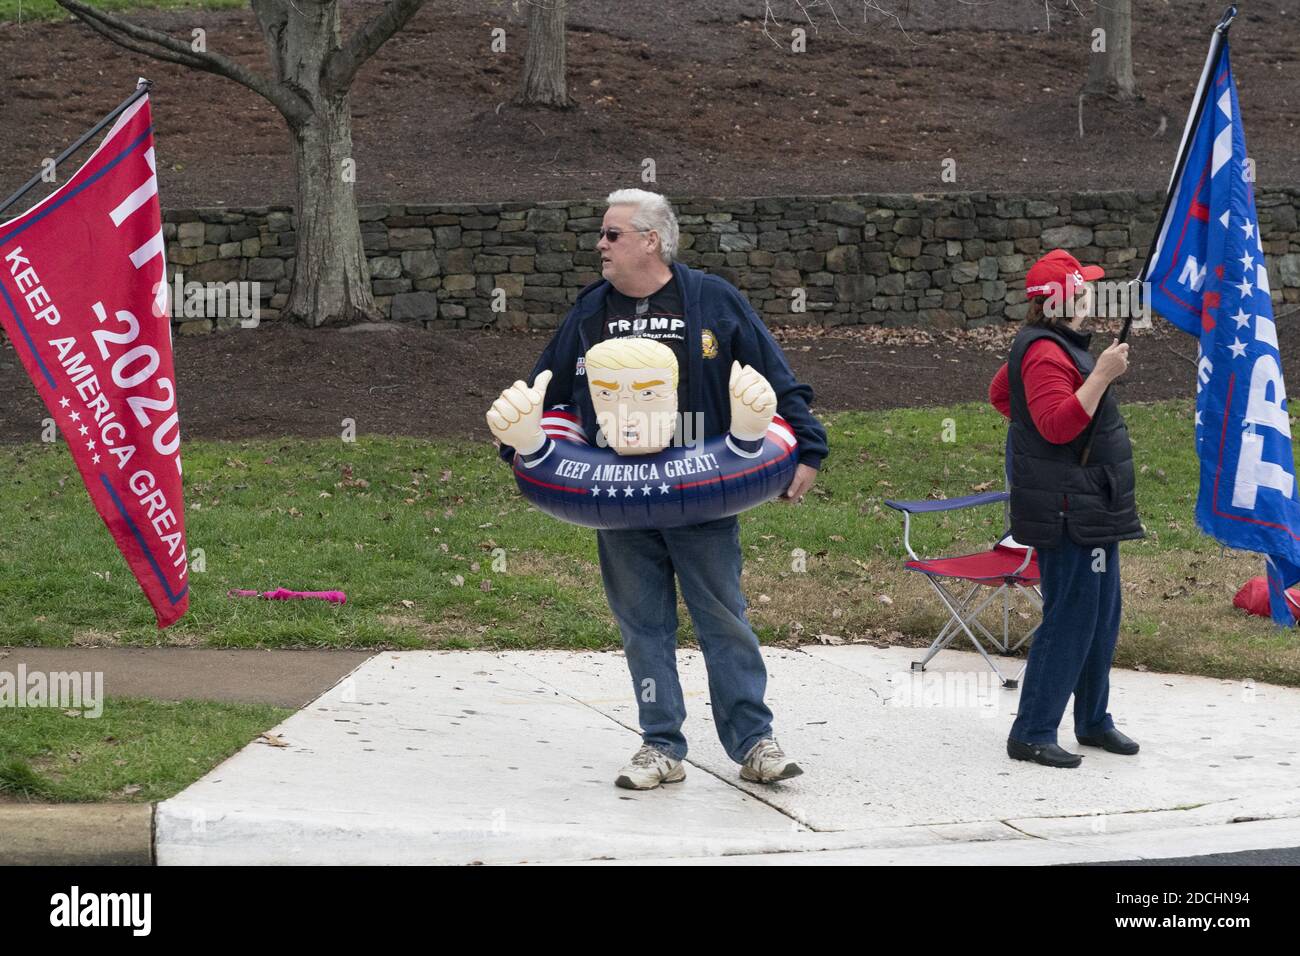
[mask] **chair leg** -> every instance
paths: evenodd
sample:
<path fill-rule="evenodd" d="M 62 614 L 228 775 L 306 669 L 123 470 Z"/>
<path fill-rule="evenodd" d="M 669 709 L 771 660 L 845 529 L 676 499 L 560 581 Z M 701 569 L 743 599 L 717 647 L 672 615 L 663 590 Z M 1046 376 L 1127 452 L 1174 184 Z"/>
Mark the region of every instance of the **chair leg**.
<path fill-rule="evenodd" d="M 990 669 L 994 672 L 1002 686 L 1009 689 L 1017 687 L 1027 665 L 1023 665 L 1014 678 L 1006 678 L 993 660 L 975 632 L 982 634 L 992 647 L 1005 654 L 1016 651 L 1035 635 L 1040 625 L 1036 625 L 1015 644 L 1011 644 L 1009 627 L 1010 587 L 1006 584 L 991 591 L 983 600 L 976 603 L 975 598 L 984 585 L 974 584 L 962 595 L 953 594 L 933 577 L 926 575 L 927 580 L 950 613 L 950 619 L 940 631 L 921 660 L 912 662 L 912 670 L 922 670 L 942 650 L 947 648 L 961 633 L 965 633 Z M 1000 641 L 977 617 L 1000 595 L 1003 601 L 1003 629 Z M 1036 586 L 1025 587 L 1016 583 L 1016 587 L 1032 605 L 1042 608 L 1041 593 Z"/>
<path fill-rule="evenodd" d="M 995 674 L 1002 686 L 1008 687 L 1016 686 L 1006 679 L 968 625 L 966 618 L 962 613 L 966 608 L 966 602 L 954 606 L 953 600 L 946 590 L 927 575 L 928 579 L 952 615 L 958 626 L 964 631 L 986 663 Z M 980 609 L 988 604 L 988 599 L 980 605 Z"/>
<path fill-rule="evenodd" d="M 1006 653 L 1010 642 L 1009 627 L 1009 611 L 1011 600 L 1011 596 L 1010 589 L 1003 585 L 1003 626 L 1001 648 L 1002 652 Z"/>
<path fill-rule="evenodd" d="M 992 590 L 985 600 L 965 615 L 965 620 L 981 632 L 990 643 L 1001 652 L 1005 652 L 1004 642 L 1000 642 L 983 624 L 978 617 L 990 603 L 994 601 L 998 595 L 1004 592 L 1006 588 L 1005 584 L 995 590 Z"/>
<path fill-rule="evenodd" d="M 941 598 L 950 610 L 950 619 L 943 627 L 932 643 L 921 661 L 912 663 L 912 669 L 923 671 L 928 663 L 942 650 L 949 646 L 958 635 L 958 630 L 956 616 L 951 614 L 951 607 L 947 598 L 947 591 L 927 574 L 926 579 L 936 591 L 940 592 Z M 958 607 L 964 611 L 979 589 L 979 585 L 973 585 L 968 592 L 958 600 Z"/>

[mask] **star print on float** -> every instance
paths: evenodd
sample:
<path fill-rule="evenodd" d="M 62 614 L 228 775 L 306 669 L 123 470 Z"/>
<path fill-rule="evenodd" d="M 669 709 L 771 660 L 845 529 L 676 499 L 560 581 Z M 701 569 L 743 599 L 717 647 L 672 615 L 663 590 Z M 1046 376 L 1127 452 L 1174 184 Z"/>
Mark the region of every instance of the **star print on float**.
<path fill-rule="evenodd" d="M 773 417 L 764 440 L 752 452 L 728 435 L 711 437 L 692 447 L 669 447 L 653 455 L 625 456 L 586 443 L 571 412 L 553 407 L 542 418 L 542 427 L 550 441 L 528 461 L 516 455 L 514 470 L 518 486 L 524 497 L 539 510 L 565 522 L 592 528 L 667 528 L 713 520 L 748 510 L 783 493 L 792 481 L 797 463 L 797 443 L 790 425 L 778 416 Z"/>

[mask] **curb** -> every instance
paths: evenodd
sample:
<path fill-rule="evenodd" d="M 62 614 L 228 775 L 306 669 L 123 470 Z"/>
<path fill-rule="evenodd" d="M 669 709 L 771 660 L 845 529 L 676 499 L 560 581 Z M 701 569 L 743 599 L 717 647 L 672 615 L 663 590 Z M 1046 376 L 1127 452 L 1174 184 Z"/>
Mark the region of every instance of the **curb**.
<path fill-rule="evenodd" d="M 149 866 L 154 864 L 154 822 L 155 804 L 20 804 L 0 804 L 0 865 L 90 865 Z"/>

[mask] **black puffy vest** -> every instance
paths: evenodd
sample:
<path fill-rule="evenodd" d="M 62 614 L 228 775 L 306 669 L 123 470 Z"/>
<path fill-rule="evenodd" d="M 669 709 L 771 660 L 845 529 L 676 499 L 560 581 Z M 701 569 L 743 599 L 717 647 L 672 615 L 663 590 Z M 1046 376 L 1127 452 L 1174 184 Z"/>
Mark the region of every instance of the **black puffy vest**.
<path fill-rule="evenodd" d="M 1010 509 L 1012 534 L 1019 543 L 1042 548 L 1057 547 L 1063 528 L 1076 544 L 1090 546 L 1144 537 L 1144 532 L 1136 510 L 1134 464 L 1126 426 L 1112 391 L 1107 392 L 1094 415 L 1093 442 L 1087 466 L 1079 463 L 1090 432 L 1087 427 L 1068 444 L 1053 444 L 1039 433 L 1029 412 L 1020 368 L 1031 343 L 1047 337 L 1063 348 L 1085 380 L 1096 364 L 1088 349 L 1091 335 L 1063 327 L 1025 326 L 1015 338 L 1008 363 L 1011 408 L 1010 443 Z"/>

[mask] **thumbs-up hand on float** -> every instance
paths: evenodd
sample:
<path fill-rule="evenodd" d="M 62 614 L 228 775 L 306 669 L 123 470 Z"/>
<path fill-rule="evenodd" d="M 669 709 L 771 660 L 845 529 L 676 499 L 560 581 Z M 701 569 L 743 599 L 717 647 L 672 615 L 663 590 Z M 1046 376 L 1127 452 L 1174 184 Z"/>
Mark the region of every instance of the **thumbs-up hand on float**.
<path fill-rule="evenodd" d="M 765 437 L 776 410 L 777 401 L 773 388 L 763 375 L 751 366 L 743 366 L 737 361 L 733 361 L 729 382 L 730 412 L 730 433 L 737 438 L 746 441 L 756 441 Z"/>
<path fill-rule="evenodd" d="M 537 451 L 546 443 L 546 436 L 541 427 L 541 422 L 546 391 L 553 374 L 549 369 L 541 372 L 530 387 L 521 379 L 504 390 L 486 413 L 487 423 L 494 436 L 504 444 L 512 447 L 525 456 Z"/>

